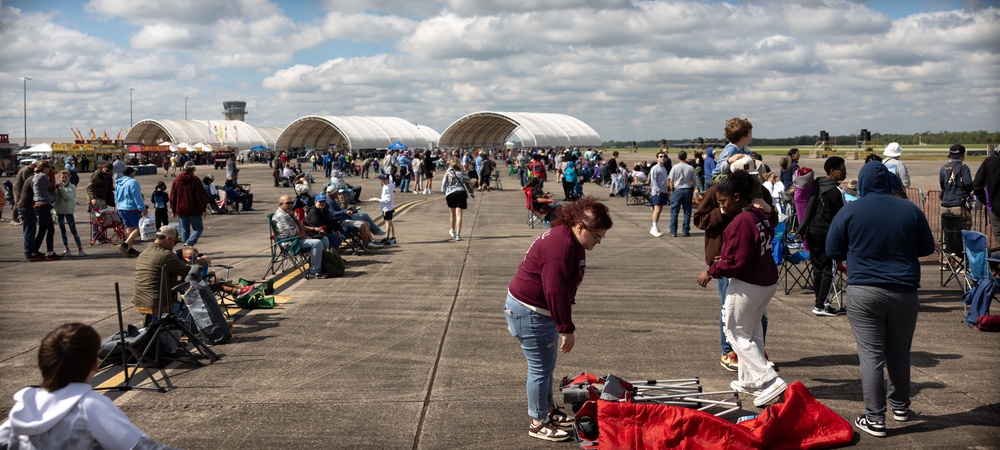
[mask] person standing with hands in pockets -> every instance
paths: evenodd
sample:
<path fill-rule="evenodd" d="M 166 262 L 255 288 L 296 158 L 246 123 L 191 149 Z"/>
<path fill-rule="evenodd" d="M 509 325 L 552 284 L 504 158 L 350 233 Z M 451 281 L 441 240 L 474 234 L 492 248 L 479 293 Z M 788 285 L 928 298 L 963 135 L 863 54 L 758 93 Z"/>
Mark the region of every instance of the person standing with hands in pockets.
<path fill-rule="evenodd" d="M 560 208 L 552 228 L 546 231 L 532 243 L 508 288 L 504 309 L 509 331 L 519 341 L 528 366 L 526 386 L 530 422 L 528 434 L 532 437 L 550 441 L 565 441 L 571 438 L 570 434 L 555 427 L 570 425 L 574 419 L 556 407 L 552 393 L 553 376 L 558 352 L 568 353 L 573 349 L 575 341 L 575 328 L 571 314 L 577 291 L 583 279 L 586 265 L 586 251 L 591 250 L 602 241 L 613 224 L 607 207 L 590 196 Z"/>
<path fill-rule="evenodd" d="M 721 256 L 696 278 L 699 285 L 705 288 L 712 278 L 726 277 L 730 279 L 723 308 L 723 318 L 727 338 L 738 357 L 738 379 L 729 384 L 734 391 L 755 396 L 754 406 L 761 407 L 775 400 L 788 386 L 768 364 L 764 351 L 764 337 L 762 318 L 777 286 L 778 274 L 772 255 L 773 228 L 766 214 L 751 203 L 752 193 L 760 189 L 760 182 L 748 172 L 739 170 L 720 182 L 716 195 L 724 215 L 727 211 L 738 212 L 724 231 Z"/>

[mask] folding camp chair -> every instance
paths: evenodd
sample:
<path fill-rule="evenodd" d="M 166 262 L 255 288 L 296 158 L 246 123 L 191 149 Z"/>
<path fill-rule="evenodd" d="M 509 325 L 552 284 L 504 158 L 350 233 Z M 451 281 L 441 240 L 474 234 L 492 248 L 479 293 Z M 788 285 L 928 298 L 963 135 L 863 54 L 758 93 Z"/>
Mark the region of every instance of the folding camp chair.
<path fill-rule="evenodd" d="M 808 252 L 800 249 L 794 252 L 792 252 L 788 245 L 787 224 L 784 222 L 779 222 L 775 228 L 775 235 L 774 242 L 778 244 L 774 247 L 780 247 L 780 257 L 776 255 L 775 260 L 776 264 L 780 265 L 779 277 L 781 278 L 785 296 L 797 287 L 804 289 L 811 289 L 811 265 Z"/>
<path fill-rule="evenodd" d="M 964 321 L 968 324 L 974 324 L 978 316 L 987 314 L 991 302 L 996 293 L 996 287 L 1000 282 L 997 278 L 997 269 L 1000 265 L 1000 255 L 990 254 L 988 246 L 988 239 L 984 234 L 973 231 L 963 230 L 962 235 L 963 244 L 965 249 L 968 271 L 965 275 L 971 289 L 963 298 L 963 309 L 965 317 Z"/>
<path fill-rule="evenodd" d="M 306 270 L 306 266 L 309 262 L 307 255 L 301 251 L 299 235 L 285 238 L 277 238 L 277 229 L 272 219 L 275 214 L 268 214 L 267 217 L 270 232 L 269 233 L 271 257 L 268 267 L 261 279 L 266 279 L 270 274 L 277 275 L 289 269 L 299 270 L 308 278 L 310 273 Z"/>
<path fill-rule="evenodd" d="M 523 188 L 526 198 L 526 222 L 533 230 L 536 223 L 540 224 L 544 223 L 544 219 L 546 214 L 545 212 L 538 211 L 533 208 L 533 203 L 534 205 L 531 189 L 526 187 L 527 188 Z"/>
<path fill-rule="evenodd" d="M 626 191 L 626 205 L 639 205 L 650 206 L 650 187 L 649 185 L 638 180 L 630 180 L 626 186 L 625 193 Z"/>
<path fill-rule="evenodd" d="M 959 215 L 941 214 L 941 235 L 939 241 L 940 282 L 941 287 L 945 287 L 953 280 L 958 282 L 964 293 L 972 287 L 967 278 L 962 275 L 967 271 L 962 232 L 965 228 L 965 218 Z"/>
<path fill-rule="evenodd" d="M 491 175 L 489 181 L 491 182 L 489 185 L 491 190 L 503 190 L 501 178 L 498 171 L 494 171 Z"/>
<path fill-rule="evenodd" d="M 841 261 L 833 261 L 833 265 L 832 270 L 833 274 L 830 291 L 828 295 L 828 303 L 832 306 L 836 300 L 838 307 L 838 311 L 842 312 L 846 312 L 846 266 Z"/>

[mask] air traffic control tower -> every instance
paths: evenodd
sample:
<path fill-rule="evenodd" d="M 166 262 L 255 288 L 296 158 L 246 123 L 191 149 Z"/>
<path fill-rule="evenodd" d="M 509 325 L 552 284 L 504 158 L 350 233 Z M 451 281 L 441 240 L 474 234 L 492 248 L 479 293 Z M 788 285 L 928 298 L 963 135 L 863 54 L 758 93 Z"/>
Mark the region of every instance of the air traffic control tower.
<path fill-rule="evenodd" d="M 242 101 L 223 101 L 224 109 L 223 113 L 226 120 L 237 120 L 245 122 L 246 108 L 246 102 Z"/>

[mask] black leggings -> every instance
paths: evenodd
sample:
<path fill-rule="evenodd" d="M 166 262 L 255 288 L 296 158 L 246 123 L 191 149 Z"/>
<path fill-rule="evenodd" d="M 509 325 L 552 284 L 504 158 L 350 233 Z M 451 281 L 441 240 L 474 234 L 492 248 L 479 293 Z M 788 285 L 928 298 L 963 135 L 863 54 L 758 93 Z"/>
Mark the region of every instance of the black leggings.
<path fill-rule="evenodd" d="M 37 218 L 37 232 L 34 240 L 32 249 L 34 253 L 39 253 L 43 239 L 45 240 L 47 252 L 52 254 L 54 250 L 54 224 L 51 213 L 52 209 L 52 205 L 40 205 L 33 208 Z"/>

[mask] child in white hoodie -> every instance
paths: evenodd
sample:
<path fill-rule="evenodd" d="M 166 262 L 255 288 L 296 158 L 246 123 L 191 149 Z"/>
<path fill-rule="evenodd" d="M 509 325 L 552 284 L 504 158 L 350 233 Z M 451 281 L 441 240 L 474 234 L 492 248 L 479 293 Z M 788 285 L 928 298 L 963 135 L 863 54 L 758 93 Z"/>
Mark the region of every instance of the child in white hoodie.
<path fill-rule="evenodd" d="M 174 448 L 154 441 L 134 425 L 114 404 L 110 399 L 94 391 L 89 383 L 96 373 L 99 365 L 98 351 L 101 344 L 100 335 L 91 327 L 81 323 L 69 323 L 60 326 L 43 338 L 39 349 L 38 360 L 43 379 L 41 387 L 25 388 L 15 394 L 16 405 L 12 408 L 8 420 L 0 426 L 0 443 L 23 449 L 77 448 L 81 449 L 100 448 L 111 450 L 118 449 L 170 449 Z"/>

